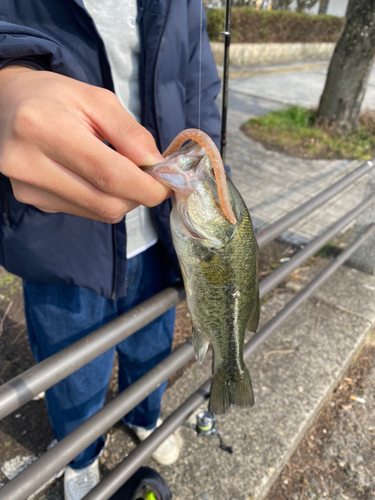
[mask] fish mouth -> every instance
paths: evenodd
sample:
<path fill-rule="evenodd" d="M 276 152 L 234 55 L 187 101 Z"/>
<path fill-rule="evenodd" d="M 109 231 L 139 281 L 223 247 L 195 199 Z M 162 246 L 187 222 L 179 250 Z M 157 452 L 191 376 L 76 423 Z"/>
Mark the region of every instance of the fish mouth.
<path fill-rule="evenodd" d="M 204 178 L 204 174 L 203 169 L 198 167 L 207 155 L 204 149 L 193 142 L 168 156 L 164 162 L 159 163 L 149 166 L 140 166 L 142 170 L 148 173 L 161 183 L 169 187 L 181 195 L 187 196 L 193 193 L 195 188 L 196 183 Z"/>
<path fill-rule="evenodd" d="M 202 242 L 209 243 L 209 246 L 216 248 L 220 248 L 224 246 L 224 242 L 214 236 L 203 229 L 203 227 L 197 225 L 191 217 L 186 203 L 184 200 L 179 200 L 174 196 L 174 209 L 176 209 L 180 223 L 186 235 Z"/>

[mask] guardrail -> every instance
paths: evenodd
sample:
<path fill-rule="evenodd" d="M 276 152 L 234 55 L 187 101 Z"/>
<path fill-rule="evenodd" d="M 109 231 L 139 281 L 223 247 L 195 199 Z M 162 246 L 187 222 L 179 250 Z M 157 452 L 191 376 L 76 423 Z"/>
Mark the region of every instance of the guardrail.
<path fill-rule="evenodd" d="M 19 408 L 41 392 L 49 388 L 90 361 L 135 332 L 185 298 L 185 293 L 182 285 L 176 285 L 163 291 L 72 345 L 33 367 L 0 387 L 0 419 Z M 0 490 L 1 500 L 22 500 L 34 492 L 97 438 L 105 432 L 161 384 L 194 357 L 193 347 L 189 341 L 180 346 L 160 363 L 53 447 Z M 209 397 L 210 379 L 194 393 L 157 429 L 143 442 L 96 487 L 85 498 L 89 500 L 106 500 L 130 477 L 164 440 L 180 426 L 188 416 Z M 357 250 L 362 243 L 375 234 L 375 225 L 370 225 L 367 230 L 299 293 L 244 346 L 244 360 L 323 283 Z M 260 294 L 262 298 L 305 261 L 320 249 L 351 222 L 375 202 L 375 194 L 370 196 L 331 226 L 322 234 L 275 271 L 260 282 Z M 337 182 L 279 220 L 257 233 L 259 247 L 263 247 L 297 222 L 347 187 L 374 167 L 373 160 L 364 163 Z"/>

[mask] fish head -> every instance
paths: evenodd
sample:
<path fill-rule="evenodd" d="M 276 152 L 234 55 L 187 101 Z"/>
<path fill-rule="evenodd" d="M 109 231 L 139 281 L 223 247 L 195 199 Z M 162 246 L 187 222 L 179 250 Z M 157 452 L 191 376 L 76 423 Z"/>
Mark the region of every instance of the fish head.
<path fill-rule="evenodd" d="M 178 227 L 185 237 L 193 238 L 197 243 L 207 247 L 221 248 L 232 237 L 237 228 L 237 224 L 230 223 L 226 218 L 220 204 L 217 186 L 211 161 L 204 149 L 192 140 L 188 145 L 167 157 L 166 161 L 144 169 L 160 182 L 174 190 L 173 212 L 172 217 L 177 217 L 179 221 Z"/>

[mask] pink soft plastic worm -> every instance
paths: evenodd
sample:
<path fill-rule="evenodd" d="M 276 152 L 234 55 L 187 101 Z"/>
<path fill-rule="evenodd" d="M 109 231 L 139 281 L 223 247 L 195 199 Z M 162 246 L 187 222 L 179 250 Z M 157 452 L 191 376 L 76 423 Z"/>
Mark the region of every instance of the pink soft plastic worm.
<path fill-rule="evenodd" d="M 179 133 L 168 147 L 163 154 L 164 157 L 168 156 L 175 152 L 188 140 L 193 140 L 205 149 L 212 163 L 215 177 L 217 184 L 220 204 L 226 218 L 234 225 L 237 221 L 233 211 L 229 199 L 228 191 L 224 167 L 220 154 L 216 146 L 210 137 L 202 131 L 197 129 L 186 129 Z"/>

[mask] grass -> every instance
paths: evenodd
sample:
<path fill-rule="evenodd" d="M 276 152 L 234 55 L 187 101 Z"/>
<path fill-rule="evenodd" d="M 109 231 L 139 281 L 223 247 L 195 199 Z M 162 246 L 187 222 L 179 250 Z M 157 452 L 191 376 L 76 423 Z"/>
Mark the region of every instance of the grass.
<path fill-rule="evenodd" d="M 350 159 L 367 160 L 375 155 L 375 116 L 373 112 L 365 112 L 360 119 L 360 127 L 354 132 L 345 135 L 339 134 L 327 126 L 317 126 L 316 121 L 316 112 L 299 106 L 291 106 L 284 110 L 272 112 L 258 118 L 251 119 L 243 126 L 243 130 L 254 139 L 259 141 L 271 149 L 275 149 L 290 155 L 304 158 L 319 159 Z"/>

